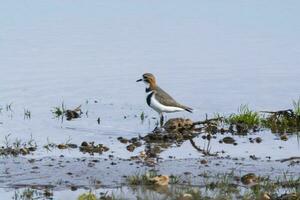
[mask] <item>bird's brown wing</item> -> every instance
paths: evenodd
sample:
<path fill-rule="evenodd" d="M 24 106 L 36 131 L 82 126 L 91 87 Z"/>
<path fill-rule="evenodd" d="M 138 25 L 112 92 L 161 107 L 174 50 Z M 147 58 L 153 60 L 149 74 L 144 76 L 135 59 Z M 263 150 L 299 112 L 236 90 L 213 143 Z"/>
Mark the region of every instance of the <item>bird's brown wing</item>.
<path fill-rule="evenodd" d="M 171 96 L 162 89 L 161 88 L 157 86 L 155 89 L 155 96 L 158 101 L 162 104 L 166 106 L 171 106 L 178 107 L 184 109 L 189 112 L 192 112 L 192 108 L 190 108 L 186 106 L 182 105 L 174 100 Z"/>

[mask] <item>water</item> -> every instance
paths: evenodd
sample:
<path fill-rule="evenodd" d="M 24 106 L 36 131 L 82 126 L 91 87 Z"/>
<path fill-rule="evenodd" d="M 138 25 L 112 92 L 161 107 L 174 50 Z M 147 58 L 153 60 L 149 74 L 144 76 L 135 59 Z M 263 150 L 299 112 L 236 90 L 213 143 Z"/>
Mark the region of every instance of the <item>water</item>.
<path fill-rule="evenodd" d="M 108 145 L 118 156 L 125 158 L 137 153 L 127 153 L 124 145 L 120 145 L 116 138 L 120 136 L 127 137 L 134 137 L 145 134 L 154 128 L 156 113 L 146 106 L 144 86 L 135 82 L 144 72 L 151 72 L 157 76 L 158 84 L 179 101 L 195 109 L 194 114 L 184 113 L 169 114 L 168 118 L 180 116 L 196 120 L 203 119 L 207 112 L 211 117 L 215 112 L 229 114 L 235 112 L 240 104 L 247 104 L 255 110 L 275 110 L 291 108 L 292 99 L 298 99 L 300 95 L 299 83 L 300 67 L 300 43 L 299 2 L 295 1 L 245 1 L 241 2 L 231 1 L 222 2 L 192 1 L 188 2 L 176 1 L 153 2 L 141 1 L 126 2 L 122 1 L 104 2 L 93 0 L 88 2 L 72 1 L 3 1 L 0 10 L 0 69 L 2 75 L 0 81 L 0 104 L 4 109 L 0 117 L 0 138 L 3 142 L 5 135 L 9 134 L 12 141 L 15 137 L 26 141 L 32 136 L 41 147 L 49 141 L 59 143 L 69 140 L 78 144 L 85 140 Z M 213 151 L 225 150 L 230 156 L 245 157 L 254 154 L 264 158 L 264 152 L 275 152 L 271 156 L 276 159 L 299 155 L 300 151 L 298 139 L 295 135 L 286 142 L 274 140 L 278 137 L 268 132 L 262 134 L 263 144 L 247 144 L 242 151 L 236 150 L 240 147 L 213 144 Z M 71 122 L 55 120 L 50 110 L 64 102 L 68 109 L 81 105 L 88 115 Z M 172 155 L 178 158 L 200 157 L 186 142 L 181 148 L 172 148 L 161 154 L 165 157 Z M 64 152 L 59 151 L 47 152 L 40 147 L 33 157 L 54 156 L 62 154 L 72 157 L 83 156 L 76 151 Z M 31 120 L 24 120 L 24 109 L 29 109 L 32 114 Z M 143 112 L 149 116 L 143 124 L 140 120 L 139 115 Z M 12 103 L 12 112 L 5 111 L 5 105 Z M 99 126 L 96 121 L 98 117 L 102 118 Z M 247 138 L 242 138 L 240 143 L 247 141 Z"/>

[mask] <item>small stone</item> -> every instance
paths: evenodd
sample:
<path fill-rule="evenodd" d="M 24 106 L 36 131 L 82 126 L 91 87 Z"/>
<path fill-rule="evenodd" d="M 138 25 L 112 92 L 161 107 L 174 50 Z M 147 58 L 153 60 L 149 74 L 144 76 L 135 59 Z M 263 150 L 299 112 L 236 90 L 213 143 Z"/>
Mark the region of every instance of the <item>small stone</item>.
<path fill-rule="evenodd" d="M 79 188 L 77 186 L 73 185 L 71 186 L 70 187 L 71 191 L 75 191 Z"/>
<path fill-rule="evenodd" d="M 208 161 L 204 159 L 203 159 L 199 162 L 204 165 L 208 163 Z"/>
<path fill-rule="evenodd" d="M 82 142 L 81 146 L 85 147 L 88 146 L 88 143 L 84 141 L 85 142 Z"/>
<path fill-rule="evenodd" d="M 187 193 L 184 194 L 177 199 L 179 200 L 193 200 L 194 199 L 192 195 Z"/>
<path fill-rule="evenodd" d="M 157 176 L 150 179 L 150 180 L 154 182 L 155 185 L 162 186 L 167 186 L 169 183 L 169 176 L 163 175 L 159 176 Z"/>
<path fill-rule="evenodd" d="M 61 144 L 57 145 L 57 148 L 60 149 L 67 149 L 68 148 L 67 145 L 63 144 Z"/>
<path fill-rule="evenodd" d="M 257 176 L 253 173 L 249 173 L 241 177 L 241 182 L 245 185 L 247 185 L 252 184 L 257 182 Z"/>
<path fill-rule="evenodd" d="M 280 139 L 284 141 L 287 141 L 288 139 L 288 138 L 287 134 L 284 134 L 280 136 Z"/>
<path fill-rule="evenodd" d="M 126 139 L 122 137 L 119 137 L 117 138 L 121 143 L 126 144 L 129 142 L 128 139 Z"/>
<path fill-rule="evenodd" d="M 132 144 L 128 145 L 126 148 L 128 151 L 133 152 L 135 150 L 136 146 Z"/>
<path fill-rule="evenodd" d="M 78 145 L 74 144 L 69 144 L 67 145 L 68 147 L 73 149 L 78 148 Z"/>
<path fill-rule="evenodd" d="M 258 137 L 256 138 L 255 139 L 256 143 L 261 143 L 262 142 L 262 138 Z"/>
<path fill-rule="evenodd" d="M 231 144 L 235 143 L 235 139 L 231 137 L 224 137 L 223 140 L 224 143 L 227 144 Z"/>
<path fill-rule="evenodd" d="M 29 154 L 29 150 L 26 148 L 22 148 L 21 147 L 20 152 L 22 155 L 26 155 Z"/>
<path fill-rule="evenodd" d="M 269 194 L 265 192 L 261 194 L 260 199 L 261 200 L 271 200 L 271 198 Z"/>

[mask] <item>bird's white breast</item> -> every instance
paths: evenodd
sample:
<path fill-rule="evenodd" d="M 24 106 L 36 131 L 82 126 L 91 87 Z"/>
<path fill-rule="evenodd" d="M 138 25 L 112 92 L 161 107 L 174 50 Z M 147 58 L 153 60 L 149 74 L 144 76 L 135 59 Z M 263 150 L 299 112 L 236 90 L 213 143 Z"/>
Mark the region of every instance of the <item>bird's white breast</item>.
<path fill-rule="evenodd" d="M 170 106 L 166 106 L 160 103 L 155 97 L 155 93 L 154 93 L 151 98 L 150 107 L 152 108 L 159 113 L 165 112 L 169 113 L 170 112 L 174 112 L 183 111 L 184 109 L 177 107 Z"/>

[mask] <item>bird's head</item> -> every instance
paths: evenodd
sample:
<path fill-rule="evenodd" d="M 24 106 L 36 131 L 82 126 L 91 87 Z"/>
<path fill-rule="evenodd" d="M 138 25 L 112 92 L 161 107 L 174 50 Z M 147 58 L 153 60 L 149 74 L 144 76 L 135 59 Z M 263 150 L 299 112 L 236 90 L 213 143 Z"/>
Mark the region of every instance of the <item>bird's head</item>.
<path fill-rule="evenodd" d="M 147 85 L 145 86 L 149 86 L 151 88 L 155 87 L 156 83 L 156 80 L 153 74 L 149 73 L 144 73 L 146 74 L 143 74 L 142 78 L 137 80 L 136 82 L 140 82 L 142 81 Z"/>

